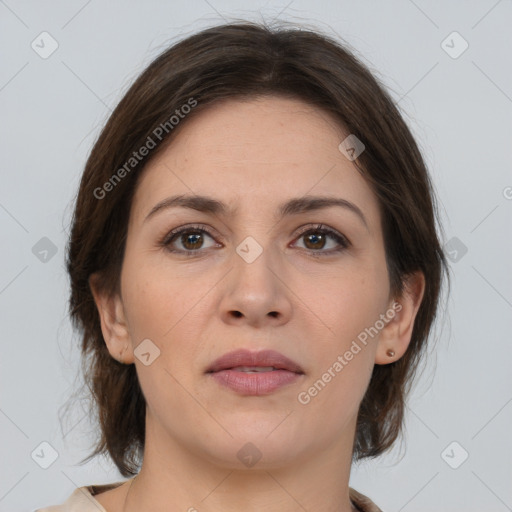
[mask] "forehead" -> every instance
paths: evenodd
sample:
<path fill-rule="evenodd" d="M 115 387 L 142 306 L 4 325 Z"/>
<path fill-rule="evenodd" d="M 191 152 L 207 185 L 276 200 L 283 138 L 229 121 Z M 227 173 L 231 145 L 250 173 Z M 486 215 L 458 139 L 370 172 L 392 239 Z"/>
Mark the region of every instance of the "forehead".
<path fill-rule="evenodd" d="M 210 105 L 189 119 L 185 119 L 169 145 L 147 165 L 139 182 L 133 204 L 133 213 L 138 217 L 146 215 L 156 203 L 171 195 L 180 194 L 195 194 L 213 196 L 230 206 L 233 211 L 242 212 L 246 209 L 276 208 L 287 199 L 309 195 L 327 195 L 345 198 L 359 204 L 365 215 L 375 222 L 378 218 L 378 206 L 375 196 L 355 165 L 337 147 L 349 134 L 333 116 L 322 110 L 296 99 L 271 96 L 247 100 L 227 100 Z"/>

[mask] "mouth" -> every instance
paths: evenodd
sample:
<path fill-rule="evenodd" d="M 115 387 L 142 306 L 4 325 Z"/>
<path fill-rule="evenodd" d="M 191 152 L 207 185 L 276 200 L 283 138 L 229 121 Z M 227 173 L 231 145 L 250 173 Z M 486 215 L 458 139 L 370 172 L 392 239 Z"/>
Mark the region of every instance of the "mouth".
<path fill-rule="evenodd" d="M 227 368 L 227 369 L 240 372 L 251 373 L 265 372 L 277 370 L 279 368 L 271 367 L 266 367 L 254 366 L 250 367 L 246 366 L 240 366 L 232 368 Z"/>
<path fill-rule="evenodd" d="M 295 362 L 278 352 L 270 350 L 266 350 L 258 352 L 252 352 L 248 350 L 238 350 L 226 354 L 217 360 L 204 372 L 210 376 L 219 384 L 239 394 L 256 396 L 269 394 L 284 386 L 294 383 L 301 379 L 305 374 L 302 368 Z"/>

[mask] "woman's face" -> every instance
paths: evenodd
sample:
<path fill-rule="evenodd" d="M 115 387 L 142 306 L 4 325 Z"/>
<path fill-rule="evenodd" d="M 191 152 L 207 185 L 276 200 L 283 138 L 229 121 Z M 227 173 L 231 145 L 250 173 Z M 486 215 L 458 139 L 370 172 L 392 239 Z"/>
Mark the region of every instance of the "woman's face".
<path fill-rule="evenodd" d="M 268 97 L 246 101 L 231 101 L 215 104 L 185 123 L 169 147 L 149 163 L 137 187 L 132 206 L 121 278 L 121 296 L 117 311 L 131 343 L 124 360 L 133 360 L 147 404 L 148 439 L 158 442 L 158 450 L 167 454 L 178 447 L 224 467 L 243 467 L 245 455 L 260 457 L 259 467 L 271 467 L 323 453 L 351 450 L 358 407 L 367 388 L 383 332 L 375 327 L 392 306 L 377 199 L 355 166 L 337 147 L 347 136 L 330 116 L 298 100 Z M 277 351 L 297 363 L 304 373 L 292 375 L 289 382 L 273 390 L 263 387 L 268 375 L 238 372 L 239 385 L 261 379 L 260 395 L 229 387 L 207 370 L 218 357 L 237 349 Z M 206 202 L 195 201 L 196 208 L 177 205 L 159 208 L 150 215 L 156 205 L 176 194 L 185 198 L 200 194 L 224 205 L 225 211 L 201 211 Z M 332 206 L 308 208 L 312 196 L 344 200 L 355 207 Z M 179 228 L 185 232 L 174 237 L 168 233 Z M 297 200 L 295 205 L 281 211 L 284 204 Z M 317 223 L 334 233 L 318 231 Z"/>

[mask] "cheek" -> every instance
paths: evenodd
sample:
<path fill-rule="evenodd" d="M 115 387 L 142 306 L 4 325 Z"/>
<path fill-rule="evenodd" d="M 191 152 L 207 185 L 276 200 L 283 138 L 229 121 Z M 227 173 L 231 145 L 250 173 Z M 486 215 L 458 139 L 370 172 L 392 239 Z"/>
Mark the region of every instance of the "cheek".
<path fill-rule="evenodd" d="M 326 283 L 324 294 L 316 293 L 310 295 L 314 311 L 318 311 L 324 325 L 311 334 L 315 336 L 314 359 L 308 381 L 301 389 L 302 395 L 299 401 L 308 413 L 306 417 L 311 418 L 321 414 L 327 428 L 331 428 L 333 432 L 355 415 L 369 383 L 374 365 L 378 335 L 369 335 L 370 328 L 376 324 L 387 305 L 388 289 L 387 276 L 378 269 L 370 272 L 368 267 L 364 270 L 353 268 L 346 272 L 340 272 Z"/>
<path fill-rule="evenodd" d="M 389 286 L 386 271 L 380 266 L 348 264 L 328 274 L 310 276 L 302 280 L 301 290 L 296 294 L 307 299 L 303 301 L 309 310 L 309 317 L 316 316 L 323 329 L 318 331 L 323 339 L 333 341 L 337 349 L 341 349 L 361 332 L 375 323 L 381 313 L 385 313 L 389 291 Z"/>
<path fill-rule="evenodd" d="M 123 272 L 123 293 L 124 303 L 132 333 L 137 338 L 141 336 L 150 338 L 161 339 L 178 327 L 178 323 L 182 318 L 186 323 L 186 317 L 200 297 L 204 295 L 205 279 L 182 275 L 162 265 L 151 265 L 151 258 L 146 261 L 132 257 L 131 260 L 126 260 Z"/>
<path fill-rule="evenodd" d="M 184 368 L 190 369 L 196 360 L 197 353 L 207 333 L 207 324 L 213 313 L 209 293 L 218 281 L 218 277 L 196 272 L 192 275 L 172 268 L 168 265 L 144 263 L 133 258 L 126 262 L 126 271 L 124 275 L 123 291 L 124 305 L 134 350 L 142 340 L 149 339 L 158 347 L 160 354 L 153 364 L 166 369 L 172 374 L 181 375 Z M 152 377 L 145 372 L 146 368 L 136 360 L 142 385 L 153 385 L 148 381 Z"/>
<path fill-rule="evenodd" d="M 322 320 L 322 325 L 315 331 L 315 363 L 311 368 L 311 374 L 306 387 L 300 390 L 305 392 L 302 403 L 307 402 L 304 406 L 311 411 L 315 410 L 322 414 L 333 427 L 356 412 L 369 383 L 374 365 L 378 336 L 373 329 L 386 309 L 389 290 L 389 285 L 385 266 L 374 264 L 357 266 L 346 266 L 328 279 L 323 280 L 323 293 L 308 283 L 310 302 L 312 308 Z"/>
<path fill-rule="evenodd" d="M 123 290 L 124 305 L 131 338 L 134 349 L 144 340 L 150 339 L 159 350 L 159 354 L 151 364 L 146 366 L 136 358 L 135 363 L 140 384 L 149 406 L 156 415 L 170 407 L 182 410 L 186 407 L 190 407 L 189 399 L 175 378 L 182 382 L 183 367 L 189 372 L 194 358 L 202 326 L 198 324 L 201 305 L 198 301 L 207 291 L 190 284 L 200 285 L 199 277 L 192 282 L 190 278 L 179 277 L 158 266 L 151 266 L 133 258 L 126 262 Z"/>
<path fill-rule="evenodd" d="M 307 431 L 318 431 L 318 418 L 321 418 L 322 437 L 329 439 L 336 438 L 347 426 L 349 422 L 354 422 L 361 402 L 368 386 L 371 375 L 372 365 L 368 365 L 365 361 L 365 356 L 360 353 L 338 373 L 331 365 L 330 370 L 326 367 L 309 384 L 300 390 L 298 410 L 301 420 L 301 428 Z"/>

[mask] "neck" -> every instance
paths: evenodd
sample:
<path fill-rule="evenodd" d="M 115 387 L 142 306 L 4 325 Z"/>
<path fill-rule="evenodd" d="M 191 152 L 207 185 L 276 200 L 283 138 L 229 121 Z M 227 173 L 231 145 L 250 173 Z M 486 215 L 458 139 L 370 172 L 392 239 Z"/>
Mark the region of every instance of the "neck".
<path fill-rule="evenodd" d="M 239 469 L 206 460 L 197 453 L 192 453 L 180 445 L 168 442 L 162 451 L 162 442 L 154 443 L 155 438 L 163 439 L 150 429 L 146 433 L 144 460 L 140 473 L 130 482 L 121 512 L 137 512 L 141 510 L 151 510 L 155 512 L 166 512 L 170 510 L 181 510 L 189 512 L 238 511 L 292 512 L 311 510 L 326 512 L 357 512 L 350 500 L 348 483 L 350 474 L 352 438 L 342 440 L 335 446 L 324 446 L 322 450 L 295 458 L 286 465 L 268 464 L 257 469 L 260 463 L 249 469 Z"/>

